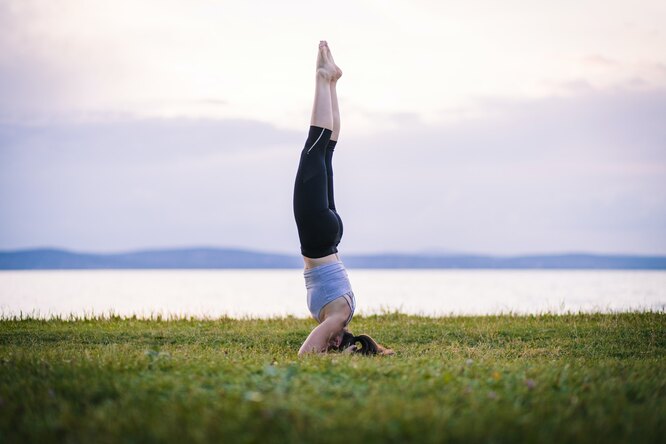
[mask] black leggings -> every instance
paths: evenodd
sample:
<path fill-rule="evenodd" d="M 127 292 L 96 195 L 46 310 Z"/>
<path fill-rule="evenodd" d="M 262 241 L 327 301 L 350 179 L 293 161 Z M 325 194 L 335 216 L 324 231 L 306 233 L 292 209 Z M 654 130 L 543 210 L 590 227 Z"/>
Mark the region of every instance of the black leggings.
<path fill-rule="evenodd" d="M 308 138 L 301 153 L 299 166 L 295 181 L 293 205 L 295 218 L 298 230 L 302 255 L 311 258 L 319 258 L 338 252 L 337 248 L 343 233 L 342 221 L 335 208 L 333 185 L 332 156 L 336 142 L 330 140 L 332 130 L 310 125 Z"/>

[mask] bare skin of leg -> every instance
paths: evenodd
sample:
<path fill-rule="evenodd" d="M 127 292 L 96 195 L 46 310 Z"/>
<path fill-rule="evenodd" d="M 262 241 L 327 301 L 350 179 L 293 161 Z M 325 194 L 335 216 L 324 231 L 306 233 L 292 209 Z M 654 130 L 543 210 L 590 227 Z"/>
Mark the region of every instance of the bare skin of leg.
<path fill-rule="evenodd" d="M 337 80 L 333 80 L 330 84 L 331 95 L 332 101 L 333 121 L 333 125 L 332 134 L 330 140 L 337 141 L 339 137 L 340 129 L 340 117 L 337 96 L 336 88 Z"/>
<path fill-rule="evenodd" d="M 329 47 L 326 47 L 329 60 L 335 65 L 336 72 L 335 76 L 331 80 L 330 85 L 331 95 L 331 99 L 333 118 L 333 124 L 332 135 L 330 140 L 337 141 L 339 137 L 340 131 L 340 115 L 336 88 L 337 82 L 342 75 L 342 70 L 335 64 Z"/>
<path fill-rule="evenodd" d="M 333 130 L 333 116 L 330 83 L 336 73 L 335 66 L 328 58 L 328 47 L 326 41 L 321 41 L 319 45 L 319 50 L 317 60 L 316 81 L 316 85 L 314 101 L 311 117 L 311 125 Z"/>
<path fill-rule="evenodd" d="M 317 71 L 315 95 L 311 119 L 311 125 L 329 129 L 332 131 L 331 140 L 337 141 L 340 131 L 340 116 L 336 89 L 337 81 L 342 75 L 342 71 L 334 62 L 329 48 L 326 41 L 320 41 L 317 62 Z M 339 261 L 339 257 L 336 253 L 320 258 L 308 258 L 304 256 L 305 268 L 307 269 L 322 265 Z"/>

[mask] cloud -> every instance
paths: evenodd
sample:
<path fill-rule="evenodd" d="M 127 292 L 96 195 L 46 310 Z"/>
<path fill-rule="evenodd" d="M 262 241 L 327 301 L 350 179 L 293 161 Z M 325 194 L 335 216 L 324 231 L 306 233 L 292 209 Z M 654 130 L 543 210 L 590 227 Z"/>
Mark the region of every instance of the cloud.
<path fill-rule="evenodd" d="M 329 14 L 314 18 L 309 2 L 286 2 L 257 9 L 250 3 L 132 2 L 15 0 L 0 2 L 0 215 L 0 248 L 50 245 L 89 250 L 107 250 L 176 245 L 226 245 L 278 251 L 299 251 L 291 211 L 291 195 L 298 154 L 304 140 L 312 91 L 313 45 L 325 32 L 345 73 L 340 89 L 344 128 L 335 161 L 337 202 L 346 225 L 342 251 L 404 251 L 446 249 L 499 253 L 578 250 L 666 253 L 666 128 L 666 70 L 659 24 L 664 2 L 611 7 L 592 29 L 585 17 L 594 16 L 600 5 L 545 4 L 509 9 L 484 1 L 457 7 L 440 2 L 398 3 L 389 11 L 377 11 L 377 2 L 342 2 Z M 289 128 L 304 122 L 298 131 L 282 130 L 260 119 Z"/>
<path fill-rule="evenodd" d="M 346 134 L 344 128 L 335 156 L 336 202 L 346 227 L 341 252 L 445 250 L 497 253 L 572 251 L 666 253 L 666 90 L 591 90 L 579 94 L 528 101 L 497 99 L 478 102 L 485 112 L 474 118 L 446 124 L 429 125 L 409 114 L 384 115 L 372 135 Z M 146 247 L 198 245 L 233 246 L 284 252 L 299 251 L 291 207 L 293 180 L 308 124 L 300 131 L 280 130 L 268 124 L 249 120 L 145 119 L 116 116 L 104 121 L 0 125 L 0 249 L 49 245 L 85 250 L 114 251 Z"/>
<path fill-rule="evenodd" d="M 487 101 L 485 117 L 451 125 L 394 125 L 367 139 L 359 139 L 348 155 L 342 141 L 338 150 L 337 180 L 352 182 L 359 188 L 339 198 L 341 211 L 349 204 L 348 240 L 361 250 L 417 249 L 430 247 L 502 253 L 570 250 L 666 252 L 666 133 L 666 91 L 595 91 L 579 95 L 528 101 Z"/>
<path fill-rule="evenodd" d="M 284 154 L 286 146 L 302 143 L 300 134 L 276 129 L 269 125 L 250 121 L 216 121 L 181 119 L 149 119 L 100 123 L 11 126 L 0 126 L 0 212 L 9 216 L 3 219 L 0 242 L 6 248 L 29 245 L 57 245 L 91 249 L 122 249 L 136 246 L 209 244 L 216 245 L 244 245 L 247 236 L 255 242 L 268 239 L 265 234 L 277 227 L 293 235 L 292 222 L 289 217 L 282 221 L 273 216 L 290 207 L 290 196 L 297 152 L 290 157 Z"/>
<path fill-rule="evenodd" d="M 640 8 L 630 5 L 603 6 L 605 13 L 599 17 L 600 3 L 574 4 L 539 2 L 528 6 L 500 7 L 486 0 L 460 5 L 430 1 L 412 2 L 342 1 L 325 14 L 315 14 L 312 4 L 300 0 L 262 5 L 259 11 L 251 2 L 128 1 L 64 0 L 56 3 L 37 0 L 6 0 L 0 3 L 0 98 L 0 121 L 20 123 L 86 116 L 101 113 L 123 113 L 146 117 L 244 118 L 269 121 L 282 127 L 297 128 L 310 109 L 316 41 L 328 37 L 345 74 L 340 86 L 340 98 L 348 108 L 367 109 L 346 122 L 355 132 L 367 131 L 379 122 L 375 115 L 402 113 L 432 122 L 439 120 L 442 107 L 465 108 L 478 96 L 525 98 L 543 97 L 564 92 L 582 94 L 588 89 L 613 87 L 630 80 L 645 90 L 666 85 L 662 35 L 658 32 L 663 2 L 647 1 Z M 597 17 L 593 28 L 585 17 Z"/>
<path fill-rule="evenodd" d="M 591 54 L 583 57 L 583 62 L 594 66 L 607 67 L 614 67 L 619 65 L 618 62 L 600 54 Z"/>

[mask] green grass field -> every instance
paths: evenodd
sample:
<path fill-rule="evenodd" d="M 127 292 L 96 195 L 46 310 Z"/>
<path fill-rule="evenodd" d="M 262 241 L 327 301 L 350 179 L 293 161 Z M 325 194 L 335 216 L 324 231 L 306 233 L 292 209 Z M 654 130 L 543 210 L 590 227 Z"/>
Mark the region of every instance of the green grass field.
<path fill-rule="evenodd" d="M 0 442 L 86 442 L 178 442 L 498 442 L 664 442 L 666 438 L 666 313 L 630 313 L 605 315 L 513 316 L 428 318 L 394 314 L 355 318 L 350 327 L 356 334 L 366 332 L 397 351 L 393 357 L 368 357 L 333 354 L 298 359 L 295 354 L 315 321 L 293 318 L 269 320 L 177 320 L 95 319 L 70 321 L 0 320 Z"/>

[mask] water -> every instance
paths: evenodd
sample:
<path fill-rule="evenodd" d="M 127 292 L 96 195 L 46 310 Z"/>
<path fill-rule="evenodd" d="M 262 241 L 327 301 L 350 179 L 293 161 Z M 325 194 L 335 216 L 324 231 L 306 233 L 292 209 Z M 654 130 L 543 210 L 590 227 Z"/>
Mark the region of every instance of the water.
<path fill-rule="evenodd" d="M 0 314 L 5 317 L 29 314 L 34 317 L 119 315 L 156 316 L 189 316 L 213 318 L 225 315 L 235 317 L 308 316 L 302 270 L 71 270 L 65 271 L 0 271 Z M 601 312 L 639 310 L 666 310 L 666 271 L 619 271 L 449 270 L 348 270 L 357 300 L 357 313 L 370 314 L 396 310 L 405 313 L 435 316 L 461 314 Z"/>

